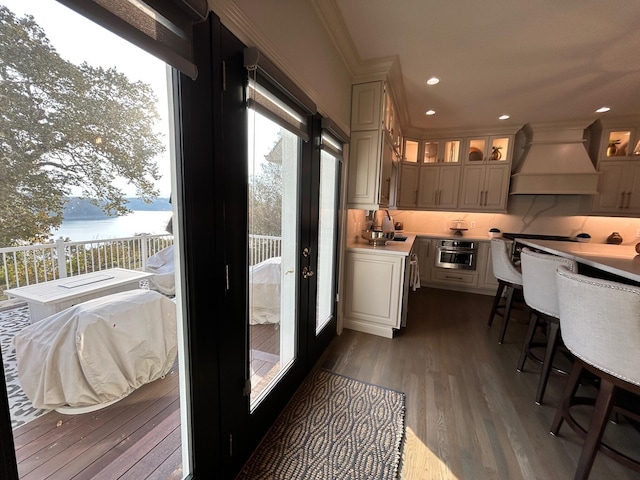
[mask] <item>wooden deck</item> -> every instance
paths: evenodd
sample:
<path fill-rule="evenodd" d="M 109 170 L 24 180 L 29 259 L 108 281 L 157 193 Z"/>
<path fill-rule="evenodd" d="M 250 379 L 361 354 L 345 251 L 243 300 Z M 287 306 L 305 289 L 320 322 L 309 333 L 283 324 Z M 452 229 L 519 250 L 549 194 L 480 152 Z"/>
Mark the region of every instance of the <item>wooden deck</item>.
<path fill-rule="evenodd" d="M 79 415 L 65 415 L 52 411 L 14 430 L 14 439 L 20 480 L 111 480 L 115 479 L 132 480 L 167 480 L 182 479 L 179 384 L 178 369 L 176 364 L 167 376 L 140 388 L 121 401 L 96 412 Z M 257 389 L 273 366 L 273 360 L 278 352 L 274 350 L 280 342 L 272 337 L 279 335 L 277 325 L 251 325 L 252 345 L 257 350 L 253 367 Z"/>

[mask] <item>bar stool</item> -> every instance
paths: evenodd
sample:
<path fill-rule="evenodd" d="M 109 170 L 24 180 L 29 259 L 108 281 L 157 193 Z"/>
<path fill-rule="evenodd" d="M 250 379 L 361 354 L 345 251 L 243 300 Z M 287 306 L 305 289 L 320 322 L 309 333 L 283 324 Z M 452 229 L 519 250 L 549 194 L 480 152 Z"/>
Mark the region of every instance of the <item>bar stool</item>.
<path fill-rule="evenodd" d="M 537 252 L 525 247 L 521 252 L 521 263 L 523 282 L 523 292 L 525 301 L 531 310 L 529 325 L 517 367 L 518 372 L 522 371 L 527 357 L 532 358 L 542 365 L 535 401 L 538 406 L 542 403 L 550 371 L 553 369 L 562 373 L 568 373 L 553 367 L 553 360 L 556 349 L 560 341 L 559 334 L 560 325 L 558 307 L 558 297 L 556 283 L 556 271 L 559 266 L 564 265 L 572 271 L 577 272 L 577 263 L 572 260 L 554 255 Z M 544 358 L 540 359 L 530 350 L 535 347 L 534 336 L 541 321 L 547 330 L 547 337 Z"/>
<path fill-rule="evenodd" d="M 581 480 L 588 478 L 598 450 L 626 466 L 640 472 L 640 461 L 623 454 L 602 442 L 602 437 L 612 411 L 640 422 L 640 416 L 615 404 L 616 393 L 621 389 L 640 396 L 640 330 L 638 326 L 640 319 L 640 288 L 610 281 L 597 279 L 574 273 L 564 267 L 559 267 L 556 275 L 557 279 L 559 308 L 564 343 L 576 358 L 551 427 L 551 434 L 557 435 L 563 420 L 575 431 L 585 439 L 574 479 Z M 586 370 L 600 379 L 599 393 L 596 400 L 575 396 L 581 375 Z M 576 422 L 570 411 L 572 405 L 596 405 L 587 430 Z"/>
<path fill-rule="evenodd" d="M 514 301 L 515 292 L 522 292 L 522 275 L 520 269 L 513 264 L 510 257 L 508 243 L 503 239 L 494 237 L 491 241 L 491 247 L 493 274 L 498 281 L 498 287 L 494 299 L 487 325 L 491 326 L 496 315 L 503 317 L 503 322 L 499 336 L 498 343 L 502 344 L 503 342 Z M 506 289 L 506 299 L 503 303 L 501 300 Z"/>

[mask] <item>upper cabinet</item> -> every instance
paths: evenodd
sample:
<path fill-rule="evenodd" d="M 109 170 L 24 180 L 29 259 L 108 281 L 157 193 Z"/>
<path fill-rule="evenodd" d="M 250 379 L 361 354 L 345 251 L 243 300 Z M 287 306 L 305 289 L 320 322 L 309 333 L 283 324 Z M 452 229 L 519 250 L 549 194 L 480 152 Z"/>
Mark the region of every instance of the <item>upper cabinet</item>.
<path fill-rule="evenodd" d="M 453 135 L 442 138 L 429 138 L 421 140 L 405 140 L 405 154 L 401 163 L 398 186 L 397 207 L 408 209 L 481 211 L 486 212 L 506 212 L 511 170 L 514 131 L 505 134 L 493 135 Z"/>
<path fill-rule="evenodd" d="M 457 209 L 460 178 L 460 154 L 462 139 L 432 139 L 419 142 L 415 140 L 405 140 L 405 154 L 400 169 L 400 176 L 398 186 L 397 207 L 407 209 L 453 210 Z"/>
<path fill-rule="evenodd" d="M 592 213 L 620 216 L 630 216 L 637 217 L 640 213 L 640 121 L 636 120 L 634 124 L 622 126 L 614 125 L 605 126 L 602 132 L 598 155 L 598 170 L 600 174 L 598 181 L 598 194 L 593 197 Z"/>
<path fill-rule="evenodd" d="M 506 164 L 511 162 L 511 152 L 513 141 L 513 135 L 499 135 L 497 136 L 487 136 L 469 137 L 466 141 L 466 154 L 464 158 L 465 163 L 469 164 L 496 163 Z"/>
<path fill-rule="evenodd" d="M 376 81 L 353 85 L 352 89 L 351 126 L 351 136 L 349 160 L 347 201 L 349 208 L 373 210 L 394 206 L 395 198 L 398 157 L 402 151 L 401 131 L 392 99 L 384 82 Z"/>
<path fill-rule="evenodd" d="M 459 208 L 465 210 L 493 212 L 506 212 L 511 170 L 512 148 L 514 140 L 514 134 L 502 135 L 474 136 L 466 138 L 463 175 L 459 201 Z"/>

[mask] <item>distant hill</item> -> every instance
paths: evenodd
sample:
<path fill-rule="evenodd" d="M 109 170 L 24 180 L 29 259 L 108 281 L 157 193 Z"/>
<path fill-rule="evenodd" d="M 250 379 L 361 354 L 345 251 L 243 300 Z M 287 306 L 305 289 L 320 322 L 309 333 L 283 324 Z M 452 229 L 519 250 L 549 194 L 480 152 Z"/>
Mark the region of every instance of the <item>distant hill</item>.
<path fill-rule="evenodd" d="M 63 215 L 65 220 L 96 220 L 108 217 L 101 209 L 91 204 L 88 200 L 77 197 L 69 197 L 65 205 Z M 137 211 L 171 211 L 172 207 L 169 202 L 169 198 L 161 198 L 156 200 L 149 204 L 145 203 L 137 198 L 128 198 L 127 206 L 130 210 Z"/>

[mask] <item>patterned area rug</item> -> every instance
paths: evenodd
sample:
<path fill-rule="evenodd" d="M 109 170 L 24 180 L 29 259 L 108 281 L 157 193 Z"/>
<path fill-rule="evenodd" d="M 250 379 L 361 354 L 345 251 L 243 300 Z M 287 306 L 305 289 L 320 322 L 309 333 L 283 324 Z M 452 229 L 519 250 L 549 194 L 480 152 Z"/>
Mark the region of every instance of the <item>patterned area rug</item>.
<path fill-rule="evenodd" d="M 323 370 L 314 370 L 305 381 L 273 425 L 236 480 L 280 479 L 285 480 L 330 479 L 349 480 L 385 480 L 398 478 L 405 435 L 405 397 L 404 393 L 365 383 Z"/>
<path fill-rule="evenodd" d="M 50 410 L 42 410 L 34 408 L 24 393 L 19 382 L 17 372 L 16 353 L 12 341 L 13 336 L 29 324 L 29 313 L 27 305 L 0 311 L 0 344 L 9 401 L 12 426 L 14 429 L 48 412 Z"/>

